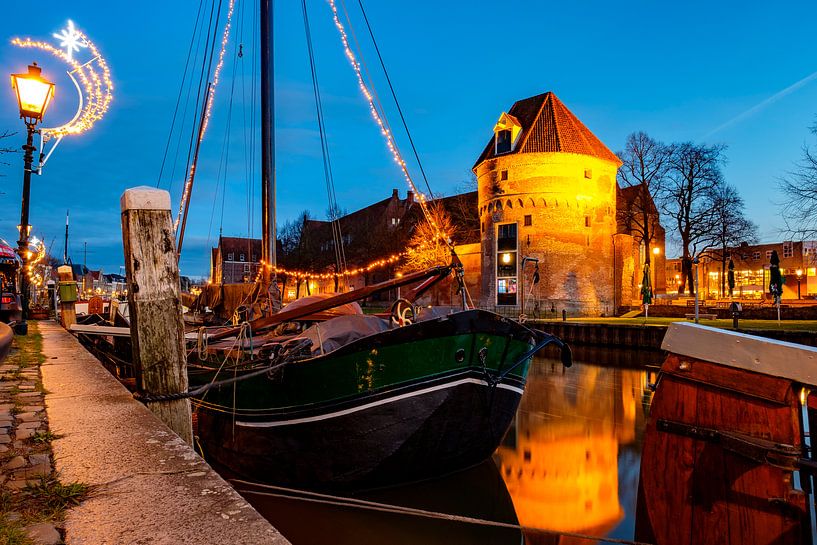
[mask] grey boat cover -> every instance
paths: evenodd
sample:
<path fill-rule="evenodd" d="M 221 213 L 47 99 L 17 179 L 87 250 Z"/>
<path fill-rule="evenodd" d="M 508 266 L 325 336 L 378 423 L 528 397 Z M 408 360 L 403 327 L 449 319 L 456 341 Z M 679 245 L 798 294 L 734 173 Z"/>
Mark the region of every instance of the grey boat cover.
<path fill-rule="evenodd" d="M 355 340 L 391 329 L 387 321 L 374 316 L 359 314 L 353 314 L 335 318 L 313 325 L 293 340 L 308 339 L 312 342 L 312 355 L 322 355 L 333 351 Z"/>

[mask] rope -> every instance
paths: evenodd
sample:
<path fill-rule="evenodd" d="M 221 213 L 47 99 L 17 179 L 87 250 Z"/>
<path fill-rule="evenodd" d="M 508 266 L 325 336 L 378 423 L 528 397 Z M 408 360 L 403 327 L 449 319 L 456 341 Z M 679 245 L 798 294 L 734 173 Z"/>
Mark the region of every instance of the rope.
<path fill-rule="evenodd" d="M 338 216 L 338 206 L 325 125 L 325 118 L 323 112 L 312 38 L 306 3 L 306 0 L 301 0 L 305 34 L 311 74 L 317 119 L 322 150 L 324 174 L 328 200 L 334 247 L 335 258 L 338 272 L 345 272 L 346 266 L 343 245 L 342 233 Z"/>
<path fill-rule="evenodd" d="M 200 0 L 196 18 L 192 34 L 182 78 L 172 120 L 162 161 L 156 187 L 158 188 L 160 185 L 172 139 L 180 103 L 187 77 L 188 68 L 192 53 L 196 35 L 198 31 L 200 17 L 205 0 Z"/>
<path fill-rule="evenodd" d="M 260 376 L 264 374 L 271 373 L 284 366 L 290 363 L 295 356 L 299 353 L 300 349 L 306 346 L 309 341 L 305 339 L 286 351 L 286 354 L 280 354 L 272 361 L 279 360 L 279 363 L 273 363 L 260 369 L 241 375 L 219 381 L 214 380 L 193 390 L 166 394 L 157 394 L 153 395 L 136 392 L 132 394 L 134 398 L 144 403 L 175 401 L 176 400 L 186 399 L 203 394 L 214 388 L 232 384 Z M 244 365 L 250 365 L 266 361 L 265 357 L 247 361 Z M 221 371 L 220 367 L 215 376 Z"/>
<path fill-rule="evenodd" d="M 199 360 L 206 360 L 208 352 L 208 341 L 209 337 L 207 336 L 205 327 L 199 327 L 197 335 L 197 355 Z"/>
<path fill-rule="evenodd" d="M 363 6 L 362 0 L 357 0 L 375 50 L 392 96 L 411 147 L 427 189 L 430 195 L 432 195 L 431 188 L 417 150 L 406 121 L 402 108 L 397 98 L 394 88 L 387 70 L 365 10 Z"/>
<path fill-rule="evenodd" d="M 573 532 L 563 532 L 522 526 L 517 523 L 510 523 L 452 514 L 364 500 L 348 497 L 325 494 L 309 491 L 250 482 L 234 478 L 233 483 L 271 490 L 275 492 L 266 492 L 255 490 L 239 490 L 239 493 L 298 500 L 321 504 L 362 509 L 413 516 L 425 518 L 485 526 L 537 533 L 558 537 L 569 537 L 591 541 L 596 541 L 626 545 L 652 545 L 647 543 L 633 540 L 591 535 Z"/>

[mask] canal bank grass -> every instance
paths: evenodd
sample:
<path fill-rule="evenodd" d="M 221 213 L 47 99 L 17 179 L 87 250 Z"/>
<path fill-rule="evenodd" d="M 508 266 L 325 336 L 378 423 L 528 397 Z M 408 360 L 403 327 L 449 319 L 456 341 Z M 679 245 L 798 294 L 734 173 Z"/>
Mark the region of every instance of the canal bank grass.
<path fill-rule="evenodd" d="M 45 523 L 58 527 L 64 519 L 66 509 L 78 504 L 90 494 L 90 487 L 83 483 L 62 483 L 53 468 L 53 456 L 51 441 L 60 437 L 47 429 L 47 420 L 42 412 L 46 429 L 22 440 L 15 440 L 7 451 L 0 454 L 0 468 L 16 459 L 33 460 L 32 456 L 46 455 L 51 462 L 48 474 L 28 477 L 14 476 L 24 468 L 14 470 L 0 469 L 0 481 L 5 481 L 0 487 L 0 545 L 31 545 L 35 544 L 26 532 L 26 527 L 34 524 Z M 42 350 L 42 337 L 36 326 L 36 322 L 29 322 L 29 331 L 27 336 L 15 336 L 12 351 L 2 365 L 17 367 L 14 371 L 3 375 L 3 384 L 12 383 L 11 387 L 0 392 L 0 404 L 14 404 L 8 413 L 15 416 L 22 412 L 24 406 L 30 406 L 32 401 L 25 401 L 17 395 L 20 391 L 19 384 L 34 377 L 36 368 L 35 391 L 45 394 L 38 367 L 46 360 Z M 8 486 L 16 479 L 24 479 L 25 486 L 18 489 Z M 12 425 L 11 433 L 17 438 L 17 423 Z"/>
<path fill-rule="evenodd" d="M 739 329 L 744 330 L 769 330 L 817 332 L 817 320 L 787 320 L 783 319 L 780 323 L 776 320 L 739 320 Z M 567 322 L 572 323 L 601 324 L 629 325 L 638 326 L 665 326 L 675 322 L 693 323 L 693 320 L 682 318 L 646 318 L 642 317 L 628 318 L 568 318 Z M 731 319 L 700 319 L 699 324 L 725 329 L 732 329 L 733 323 Z M 532 320 L 532 322 L 557 323 L 563 321 L 560 319 Z"/>

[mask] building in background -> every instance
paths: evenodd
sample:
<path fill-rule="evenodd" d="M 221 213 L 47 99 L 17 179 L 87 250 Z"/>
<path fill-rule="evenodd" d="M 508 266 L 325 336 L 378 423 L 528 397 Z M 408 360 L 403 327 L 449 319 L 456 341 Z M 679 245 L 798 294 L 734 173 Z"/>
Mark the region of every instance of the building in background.
<path fill-rule="evenodd" d="M 769 268 L 772 252 L 776 250 L 780 259 L 780 270 L 784 278 L 783 299 L 798 299 L 798 286 L 800 299 L 810 299 L 817 298 L 817 241 L 783 241 L 772 243 L 752 245 L 744 243 L 737 247 L 729 249 L 728 255 L 732 258 L 735 268 L 735 280 L 734 297 L 744 299 L 761 299 L 768 298 Z M 726 272 L 720 259 L 709 257 L 705 252 L 700 261 L 698 272 L 699 292 L 702 297 L 710 299 L 729 298 Z M 669 291 L 676 292 L 680 283 L 680 259 L 673 259 L 666 262 L 666 273 Z"/>
<path fill-rule="evenodd" d="M 226 237 L 220 236 L 218 245 L 211 250 L 210 274 L 211 283 L 220 284 L 231 284 L 251 282 L 255 281 L 260 266 L 261 246 L 262 242 L 260 239 L 236 237 Z"/>
<path fill-rule="evenodd" d="M 516 101 L 509 111 L 502 113 L 493 129 L 493 134 L 473 168 L 478 181 L 481 240 L 481 304 L 486 307 L 520 309 L 524 299 L 524 314 L 537 316 L 550 309 L 565 310 L 572 315 L 612 315 L 617 309 L 637 302 L 644 259 L 640 241 L 625 226 L 619 231 L 617 206 L 627 206 L 627 199 L 618 199 L 617 170 L 621 162 L 552 92 Z M 534 267 L 529 258 L 537 259 L 541 281 L 535 286 L 532 282 Z M 651 244 L 663 252 L 664 234 L 662 229 Z M 653 288 L 664 289 L 663 274 L 659 272 Z"/>

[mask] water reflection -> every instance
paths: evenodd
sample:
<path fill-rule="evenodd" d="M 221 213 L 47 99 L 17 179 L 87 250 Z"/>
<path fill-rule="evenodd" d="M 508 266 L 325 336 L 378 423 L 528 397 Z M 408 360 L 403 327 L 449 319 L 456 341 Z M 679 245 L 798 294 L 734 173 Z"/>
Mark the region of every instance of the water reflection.
<path fill-rule="evenodd" d="M 555 360 L 536 359 L 515 422 L 495 456 L 513 501 L 518 520 L 523 527 L 603 536 L 613 533 L 633 537 L 633 516 L 635 505 L 641 434 L 644 427 L 645 411 L 644 396 L 647 391 L 647 371 L 579 363 L 566 370 Z M 529 542 L 541 541 L 534 532 L 525 532 Z"/>
<path fill-rule="evenodd" d="M 493 462 L 432 482 L 369 493 L 357 497 L 376 502 L 521 525 L 525 529 L 523 538 L 519 531 L 341 506 L 321 504 L 304 498 L 296 499 L 271 496 L 264 489 L 247 486 L 239 487 L 247 499 L 295 545 L 326 543 L 461 544 L 590 543 L 576 538 L 556 537 L 541 530 L 576 533 L 632 539 L 642 436 L 650 394 L 647 385 L 650 375 L 643 365 L 660 363 L 660 353 L 581 348 L 573 351 L 577 364 L 566 370 L 556 359 L 536 358 L 530 372 L 528 384 L 515 420 Z"/>
<path fill-rule="evenodd" d="M 359 544 L 477 544 L 518 545 L 524 541 L 517 529 L 498 528 L 462 522 L 455 522 L 414 515 L 392 513 L 356 507 L 316 503 L 315 498 L 283 498 L 272 495 L 270 489 L 238 484 L 237 489 L 245 498 L 295 545 L 332 543 L 334 545 Z M 439 480 L 356 495 L 354 499 L 517 525 L 512 501 L 495 465 L 490 460 L 476 467 Z"/>

